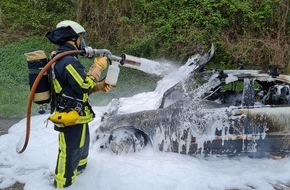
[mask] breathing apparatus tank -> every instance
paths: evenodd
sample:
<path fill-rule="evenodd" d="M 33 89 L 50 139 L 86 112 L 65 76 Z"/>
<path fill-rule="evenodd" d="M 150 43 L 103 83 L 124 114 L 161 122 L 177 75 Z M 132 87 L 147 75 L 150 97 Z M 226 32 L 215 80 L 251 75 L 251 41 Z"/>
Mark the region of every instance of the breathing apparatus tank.
<path fill-rule="evenodd" d="M 26 53 L 25 54 L 27 60 L 29 73 L 29 81 L 30 89 L 31 89 L 34 83 L 34 82 L 42 68 L 47 64 L 48 60 L 44 51 L 40 50 L 30 52 Z M 48 73 L 45 73 L 45 74 L 41 79 L 35 93 L 33 101 L 37 104 L 42 105 L 50 102 L 50 86 Z"/>
<path fill-rule="evenodd" d="M 120 72 L 119 63 L 115 61 L 112 61 L 112 63 L 109 67 L 107 73 L 107 75 L 105 81 L 106 84 L 109 84 L 113 86 L 116 86 L 117 84 L 119 73 Z"/>

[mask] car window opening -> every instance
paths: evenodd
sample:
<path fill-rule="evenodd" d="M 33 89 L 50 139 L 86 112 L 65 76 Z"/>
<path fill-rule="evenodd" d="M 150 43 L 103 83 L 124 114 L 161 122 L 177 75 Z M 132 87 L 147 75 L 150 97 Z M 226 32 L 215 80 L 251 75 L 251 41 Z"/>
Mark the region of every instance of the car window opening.
<path fill-rule="evenodd" d="M 216 103 L 221 104 L 228 106 L 245 106 L 268 105 L 289 105 L 290 88 L 288 84 L 272 82 L 268 82 L 264 81 L 263 82 L 253 79 L 243 79 L 227 84 L 223 83 L 219 86 L 211 90 L 208 94 L 205 99 L 216 102 Z"/>

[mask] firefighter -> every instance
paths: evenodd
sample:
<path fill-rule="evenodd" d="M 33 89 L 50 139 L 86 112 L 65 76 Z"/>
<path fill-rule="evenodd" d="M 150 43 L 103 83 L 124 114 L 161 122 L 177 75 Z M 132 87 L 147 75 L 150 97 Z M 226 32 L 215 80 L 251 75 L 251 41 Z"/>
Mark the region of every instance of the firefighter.
<path fill-rule="evenodd" d="M 54 184 L 56 188 L 64 188 L 69 186 L 75 182 L 76 176 L 86 168 L 90 140 L 88 123 L 93 120 L 94 114 L 92 109 L 88 102 L 88 97 L 90 93 L 98 91 L 108 92 L 110 90 L 111 86 L 102 82 L 98 82 L 101 72 L 107 68 L 107 58 L 105 57 L 94 59 L 94 63 L 90 68 L 88 73 L 85 73 L 85 68 L 79 61 L 77 55 L 70 55 L 60 58 L 52 67 L 52 79 L 53 89 L 55 96 L 55 100 L 56 110 L 55 114 L 60 114 L 51 118 L 61 118 L 64 122 L 55 124 L 54 129 L 59 132 L 59 147 L 54 179 Z M 59 22 L 55 29 L 47 33 L 46 36 L 52 43 L 59 46 L 55 54 L 71 50 L 81 50 L 86 46 L 85 41 L 85 30 L 81 25 L 76 22 L 67 20 Z M 65 122 L 65 120 L 76 121 L 73 123 Z"/>

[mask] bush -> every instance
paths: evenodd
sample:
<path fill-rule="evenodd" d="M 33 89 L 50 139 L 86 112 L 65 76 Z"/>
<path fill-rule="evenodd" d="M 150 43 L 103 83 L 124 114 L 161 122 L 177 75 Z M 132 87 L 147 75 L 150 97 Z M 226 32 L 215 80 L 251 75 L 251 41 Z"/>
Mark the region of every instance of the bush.
<path fill-rule="evenodd" d="M 0 44 L 1 46 L 16 39 L 22 39 L 26 37 L 37 36 L 43 36 L 48 30 L 56 25 L 60 20 L 67 19 L 75 19 L 75 12 L 77 4 L 72 1 L 68 0 L 64 1 L 52 0 L 32 0 L 34 1 L 26 0 L 0 0 L 0 25 L 1 39 Z"/>

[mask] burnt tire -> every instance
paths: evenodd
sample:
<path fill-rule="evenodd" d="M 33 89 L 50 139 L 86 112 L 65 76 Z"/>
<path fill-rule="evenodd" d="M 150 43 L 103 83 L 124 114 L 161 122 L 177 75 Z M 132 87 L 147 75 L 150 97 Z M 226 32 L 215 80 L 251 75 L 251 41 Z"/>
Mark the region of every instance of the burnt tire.
<path fill-rule="evenodd" d="M 132 153 L 140 151 L 146 146 L 147 142 L 147 136 L 141 131 L 134 129 L 118 129 L 114 131 L 113 131 L 109 138 L 108 147 L 111 151 L 117 154 L 130 153 Z"/>

